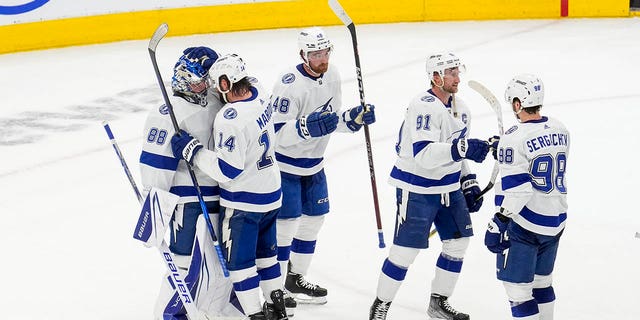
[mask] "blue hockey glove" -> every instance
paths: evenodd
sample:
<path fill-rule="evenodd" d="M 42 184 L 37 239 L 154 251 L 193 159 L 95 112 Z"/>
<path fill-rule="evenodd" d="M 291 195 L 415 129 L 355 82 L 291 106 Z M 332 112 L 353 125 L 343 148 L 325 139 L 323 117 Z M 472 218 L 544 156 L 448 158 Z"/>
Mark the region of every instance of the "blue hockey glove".
<path fill-rule="evenodd" d="M 495 136 L 489 138 L 488 141 L 494 160 L 497 160 L 497 155 L 498 145 L 501 137 L 493 135 Z"/>
<path fill-rule="evenodd" d="M 301 117 L 296 123 L 296 128 L 298 129 L 298 133 L 302 138 L 307 139 L 310 137 L 320 137 L 331 133 L 336 130 L 339 118 L 335 112 L 330 113 L 326 112 L 314 112 L 306 116 Z"/>
<path fill-rule="evenodd" d="M 491 252 L 496 253 L 501 253 L 505 250 L 509 248 L 511 245 L 507 232 L 508 225 L 511 221 L 511 219 L 499 213 L 496 213 L 491 221 L 490 219 L 485 235 L 484 242 L 487 247 Z"/>
<path fill-rule="evenodd" d="M 171 139 L 171 146 L 174 157 L 179 159 L 183 159 L 193 165 L 193 157 L 204 147 L 199 141 L 184 130 L 180 130 L 179 133 L 174 135 Z"/>
<path fill-rule="evenodd" d="M 372 124 L 376 121 L 375 114 L 375 106 L 367 103 L 367 111 L 361 106 L 354 107 L 344 112 L 342 116 L 347 126 L 350 130 L 355 132 L 359 130 L 362 126 L 364 124 L 368 125 Z"/>
<path fill-rule="evenodd" d="M 480 163 L 485 159 L 487 154 L 489 150 L 489 144 L 485 141 L 477 139 L 467 139 L 463 138 L 461 139 L 454 139 L 452 142 L 451 153 L 454 161 L 460 161 L 463 159 L 469 159 L 474 161 Z"/>
<path fill-rule="evenodd" d="M 213 49 L 206 47 L 202 46 L 200 47 L 190 47 L 184 50 L 183 53 L 187 58 L 192 59 L 198 59 L 203 68 L 208 71 L 212 65 L 219 57 L 217 53 Z"/>
<path fill-rule="evenodd" d="M 460 180 L 461 185 L 461 189 L 464 195 L 469 212 L 476 212 L 480 209 L 483 202 L 483 198 L 477 198 L 481 192 L 479 185 L 476 179 L 476 174 L 468 174 Z"/>

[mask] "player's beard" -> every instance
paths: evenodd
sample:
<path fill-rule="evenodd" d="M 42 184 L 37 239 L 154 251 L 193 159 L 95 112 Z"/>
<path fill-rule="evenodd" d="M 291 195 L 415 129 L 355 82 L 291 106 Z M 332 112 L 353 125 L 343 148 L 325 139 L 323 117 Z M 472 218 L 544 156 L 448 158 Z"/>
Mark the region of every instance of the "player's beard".
<path fill-rule="evenodd" d="M 312 71 L 318 74 L 324 74 L 328 69 L 329 64 L 327 63 L 321 63 L 315 67 L 311 66 L 310 67 Z"/>

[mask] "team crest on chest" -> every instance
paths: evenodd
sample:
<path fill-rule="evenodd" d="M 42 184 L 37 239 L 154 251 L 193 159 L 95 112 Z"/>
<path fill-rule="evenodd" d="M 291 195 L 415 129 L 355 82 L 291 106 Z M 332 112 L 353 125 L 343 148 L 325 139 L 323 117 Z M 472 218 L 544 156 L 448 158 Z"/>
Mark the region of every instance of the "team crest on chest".
<path fill-rule="evenodd" d="M 421 101 L 426 102 L 434 102 L 435 100 L 436 99 L 432 96 L 428 95 L 429 96 L 423 96 L 421 99 Z"/>

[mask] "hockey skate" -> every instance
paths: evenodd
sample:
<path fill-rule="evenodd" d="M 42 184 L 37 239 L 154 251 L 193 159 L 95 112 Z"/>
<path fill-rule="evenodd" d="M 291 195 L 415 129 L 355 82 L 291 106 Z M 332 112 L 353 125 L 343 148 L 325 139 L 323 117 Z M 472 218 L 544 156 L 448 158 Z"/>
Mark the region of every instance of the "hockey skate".
<path fill-rule="evenodd" d="M 298 303 L 309 304 L 325 304 L 327 301 L 326 297 L 327 295 L 327 290 L 315 284 L 307 282 L 302 275 L 288 271 L 285 283 L 285 288 L 289 293 Z"/>
<path fill-rule="evenodd" d="M 263 311 L 266 316 L 266 319 L 271 320 L 288 320 L 287 311 L 285 306 L 284 295 L 283 290 L 273 290 L 270 295 L 273 303 L 267 303 L 266 301 L 263 307 Z"/>
<path fill-rule="evenodd" d="M 387 313 L 391 303 L 391 301 L 387 302 L 382 301 L 376 297 L 376 298 L 373 304 L 370 309 L 369 320 L 385 320 L 387 315 Z"/>
<path fill-rule="evenodd" d="M 288 317 L 290 318 L 294 316 L 294 312 L 296 307 L 297 307 L 297 303 L 293 297 L 291 297 L 289 293 L 285 290 L 284 293 L 284 299 L 285 305 L 287 312 Z"/>
<path fill-rule="evenodd" d="M 452 307 L 448 302 L 448 297 L 436 294 L 431 294 L 430 301 L 428 309 L 428 316 L 433 320 L 468 320 L 470 319 L 469 315 L 459 312 Z"/>

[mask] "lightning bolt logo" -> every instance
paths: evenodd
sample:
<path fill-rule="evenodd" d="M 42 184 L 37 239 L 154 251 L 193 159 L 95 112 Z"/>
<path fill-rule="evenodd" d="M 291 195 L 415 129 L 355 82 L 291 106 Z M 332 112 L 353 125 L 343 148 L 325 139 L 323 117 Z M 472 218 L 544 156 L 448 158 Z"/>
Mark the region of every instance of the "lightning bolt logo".
<path fill-rule="evenodd" d="M 230 252 L 232 244 L 231 234 L 230 221 L 231 217 L 233 216 L 234 210 L 235 209 L 230 208 L 226 208 L 225 210 L 223 223 L 222 224 L 222 241 L 227 253 L 227 260 L 229 256 L 231 256 Z"/>

